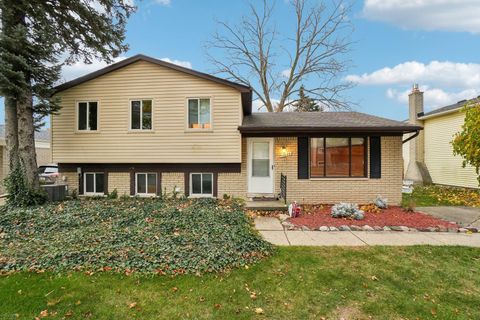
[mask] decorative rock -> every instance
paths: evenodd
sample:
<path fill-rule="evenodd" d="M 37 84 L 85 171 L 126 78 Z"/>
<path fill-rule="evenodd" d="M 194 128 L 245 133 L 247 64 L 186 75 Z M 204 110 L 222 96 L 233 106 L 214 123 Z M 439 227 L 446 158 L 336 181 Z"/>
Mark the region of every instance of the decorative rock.
<path fill-rule="evenodd" d="M 456 228 L 448 228 L 448 232 L 452 233 L 456 233 L 458 229 Z"/>
<path fill-rule="evenodd" d="M 418 229 L 414 228 L 408 228 L 408 231 L 413 232 L 418 232 Z"/>
<path fill-rule="evenodd" d="M 352 231 L 361 231 L 363 230 L 361 226 L 353 225 L 351 225 L 350 228 Z"/>
<path fill-rule="evenodd" d="M 473 233 L 477 233 L 478 231 L 478 229 L 474 227 L 467 227 L 466 229 L 471 232 Z"/>
<path fill-rule="evenodd" d="M 416 229 L 421 232 L 431 232 L 430 228 L 426 228 L 423 227 Z"/>
<path fill-rule="evenodd" d="M 391 226 L 391 228 L 390 226 L 391 230 L 396 231 L 409 231 L 409 228 L 405 226 Z"/>
<path fill-rule="evenodd" d="M 339 231 L 339 229 L 335 227 L 329 227 L 329 230 L 332 231 Z"/>
<path fill-rule="evenodd" d="M 374 229 L 368 225 L 366 225 L 362 227 L 363 231 L 374 231 Z"/>
<path fill-rule="evenodd" d="M 375 226 L 372 228 L 376 231 L 383 231 L 383 228 L 379 226 Z"/>
<path fill-rule="evenodd" d="M 306 226 L 301 226 L 301 230 L 304 231 L 311 231 L 309 230 L 311 229 Z"/>
<path fill-rule="evenodd" d="M 291 218 L 286 214 L 279 214 L 278 217 L 280 220 L 280 221 L 284 221 L 288 219 L 289 218 Z"/>
<path fill-rule="evenodd" d="M 447 232 L 448 230 L 446 227 L 438 225 L 440 226 L 437 227 L 437 231 L 440 232 Z"/>
<path fill-rule="evenodd" d="M 383 231 L 391 231 L 391 228 L 387 226 L 384 226 L 383 229 Z"/>
<path fill-rule="evenodd" d="M 296 226 L 291 223 L 287 221 L 283 221 L 285 222 L 282 222 L 282 225 L 288 230 L 295 230 Z"/>
<path fill-rule="evenodd" d="M 321 226 L 318 230 L 324 232 L 329 231 L 329 227 L 325 226 Z"/>
<path fill-rule="evenodd" d="M 464 228 L 459 228 L 458 231 L 460 233 L 464 233 L 468 232 L 468 229 Z"/>
<path fill-rule="evenodd" d="M 339 227 L 339 230 L 342 231 L 349 231 L 351 230 L 349 226 L 345 225 L 343 225 Z"/>

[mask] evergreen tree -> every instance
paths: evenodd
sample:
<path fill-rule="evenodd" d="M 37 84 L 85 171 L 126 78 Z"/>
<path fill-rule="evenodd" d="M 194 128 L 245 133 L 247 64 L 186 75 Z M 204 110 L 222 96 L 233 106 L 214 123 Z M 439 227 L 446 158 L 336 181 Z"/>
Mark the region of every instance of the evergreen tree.
<path fill-rule="evenodd" d="M 316 112 L 323 111 L 323 108 L 320 107 L 316 101 L 305 94 L 304 86 L 302 85 L 299 90 L 299 97 L 297 101 L 293 104 L 294 110 L 294 111 L 299 112 Z"/>
<path fill-rule="evenodd" d="M 18 166 L 22 166 L 28 186 L 34 189 L 38 188 L 38 182 L 34 135 L 36 126 L 40 125 L 44 117 L 59 110 L 58 101 L 51 100 L 53 85 L 59 80 L 61 66 L 79 61 L 92 62 L 95 58 L 109 62 L 128 48 L 124 43 L 126 21 L 135 8 L 130 0 L 73 0 L 0 0 L 1 19 L 0 40 L 0 95 L 5 97 L 6 130 L 7 148 L 11 170 Z"/>

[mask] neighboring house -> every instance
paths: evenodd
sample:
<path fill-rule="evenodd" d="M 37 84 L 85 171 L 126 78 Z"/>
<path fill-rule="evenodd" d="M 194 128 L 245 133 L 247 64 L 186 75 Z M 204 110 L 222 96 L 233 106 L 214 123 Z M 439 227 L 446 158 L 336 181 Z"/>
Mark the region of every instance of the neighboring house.
<path fill-rule="evenodd" d="M 35 143 L 36 147 L 37 163 L 39 166 L 51 163 L 52 159 L 50 145 L 50 132 L 47 130 L 43 130 L 35 133 Z M 4 193 L 3 181 L 9 172 L 9 163 L 7 155 L 6 147 L 5 132 L 5 125 L 0 125 L 0 194 Z"/>
<path fill-rule="evenodd" d="M 252 93 L 251 88 L 189 69 L 141 55 L 137 55 L 57 87 L 56 94 L 61 100 L 62 109 L 51 120 L 53 161 L 58 163 L 61 174 L 71 190 L 76 188 L 81 195 L 95 195 L 106 194 L 116 189 L 120 195 L 154 196 L 175 191 L 190 197 L 221 197 L 225 194 L 243 198 L 274 197 L 280 193 L 280 177 L 283 173 L 287 178 L 287 200 L 308 203 L 332 203 L 341 201 L 370 202 L 379 194 L 388 198 L 393 205 L 401 201 L 402 174 L 402 134 L 421 130 L 418 126 L 354 112 L 296 113 L 252 113 Z"/>
<path fill-rule="evenodd" d="M 454 134 L 460 131 L 465 119 L 465 112 L 461 109 L 470 101 L 464 100 L 455 104 L 436 109 L 428 113 L 424 113 L 423 93 L 418 89 L 418 85 L 415 85 L 409 97 L 409 117 L 408 124 L 423 126 L 424 129 L 417 138 L 404 144 L 403 153 L 404 156 L 405 178 L 413 181 L 417 183 L 431 183 L 474 188 L 478 188 L 478 182 L 476 177 L 475 169 L 470 166 L 462 167 L 463 157 L 453 155 L 453 148 L 451 144 Z"/>

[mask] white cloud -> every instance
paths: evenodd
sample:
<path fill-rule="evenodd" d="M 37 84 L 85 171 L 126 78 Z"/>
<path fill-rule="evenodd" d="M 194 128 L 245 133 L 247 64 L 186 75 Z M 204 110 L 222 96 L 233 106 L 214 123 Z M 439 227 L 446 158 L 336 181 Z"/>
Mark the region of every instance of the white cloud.
<path fill-rule="evenodd" d="M 86 64 L 82 62 L 77 62 L 71 65 L 64 66 L 62 69 L 62 73 L 61 77 L 63 81 L 68 81 L 98 70 L 107 66 L 108 64 L 103 61 L 94 60 L 91 64 Z M 127 58 L 127 57 L 122 56 L 114 59 L 114 62 L 118 62 Z"/>
<path fill-rule="evenodd" d="M 431 85 L 441 85 L 462 88 L 468 88 L 480 86 L 480 64 L 470 63 L 456 63 L 448 61 L 441 62 L 435 61 L 425 64 L 415 61 L 412 61 L 399 64 L 393 67 L 386 67 L 370 73 L 365 73 L 361 75 L 348 75 L 345 80 L 358 84 L 365 85 L 388 85 L 399 84 L 428 83 Z"/>
<path fill-rule="evenodd" d="M 163 6 L 170 6 L 171 4 L 171 0 L 155 0 L 154 2 Z"/>
<path fill-rule="evenodd" d="M 192 67 L 192 63 L 189 61 L 184 61 L 173 59 L 171 59 L 167 57 L 166 58 L 159 59 L 161 60 L 170 63 L 174 64 L 187 68 L 191 69 Z"/>
<path fill-rule="evenodd" d="M 291 68 L 287 68 L 289 69 L 286 69 L 281 72 L 281 76 L 287 78 L 290 76 Z"/>
<path fill-rule="evenodd" d="M 368 19 L 386 22 L 407 29 L 435 30 L 480 33 L 480 6 L 478 0 L 365 0 L 362 15 Z"/>
<path fill-rule="evenodd" d="M 442 89 L 438 88 L 429 88 L 428 85 L 420 88 L 424 93 L 424 97 L 425 107 L 426 111 L 456 103 L 461 100 L 474 98 L 480 95 L 480 90 L 475 88 L 467 89 L 459 91 L 454 92 L 446 91 Z M 396 100 L 408 107 L 408 96 L 412 89 L 403 90 L 401 91 L 396 89 L 388 88 L 386 94 L 388 98 Z"/>

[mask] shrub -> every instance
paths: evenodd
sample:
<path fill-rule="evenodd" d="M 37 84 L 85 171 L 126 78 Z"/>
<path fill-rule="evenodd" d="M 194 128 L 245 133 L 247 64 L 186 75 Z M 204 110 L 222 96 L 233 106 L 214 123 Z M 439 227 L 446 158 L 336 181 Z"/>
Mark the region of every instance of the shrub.
<path fill-rule="evenodd" d="M 377 196 L 373 203 L 379 208 L 381 209 L 385 209 L 388 208 L 388 200 L 387 198 L 383 198 L 379 195 L 377 195 Z"/>
<path fill-rule="evenodd" d="M 115 188 L 113 191 L 108 194 L 108 199 L 117 199 L 118 197 L 118 190 Z"/>
<path fill-rule="evenodd" d="M 13 169 L 4 181 L 4 183 L 7 193 L 7 206 L 14 207 L 26 207 L 39 205 L 44 204 L 47 200 L 47 196 L 45 192 L 41 189 L 36 189 L 29 185 L 26 179 L 23 171 L 23 167 L 20 165 Z"/>
<path fill-rule="evenodd" d="M 334 205 L 331 210 L 331 216 L 335 218 L 352 218 L 356 220 L 360 220 L 364 219 L 364 211 L 360 210 L 359 209 L 357 204 L 349 203 L 341 203 Z"/>

